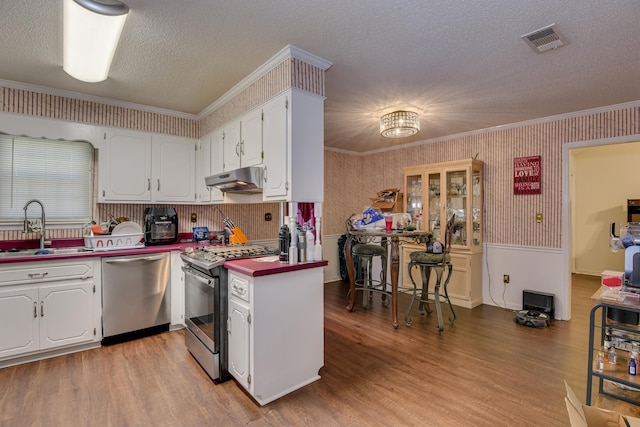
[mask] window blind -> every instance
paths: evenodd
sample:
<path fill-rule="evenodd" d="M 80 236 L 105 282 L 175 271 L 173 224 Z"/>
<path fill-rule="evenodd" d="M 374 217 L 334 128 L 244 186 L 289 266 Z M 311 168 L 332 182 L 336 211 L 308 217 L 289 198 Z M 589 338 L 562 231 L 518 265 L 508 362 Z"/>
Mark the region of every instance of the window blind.
<path fill-rule="evenodd" d="M 87 142 L 38 139 L 6 135 L 0 135 L 0 222 L 6 223 L 21 222 L 24 218 L 24 206 L 30 199 L 38 199 L 44 205 L 47 223 L 52 222 L 89 222 L 91 218 L 92 183 L 93 177 L 93 146 Z M 27 213 L 30 218 L 40 216 L 40 207 L 36 204 L 30 206 Z"/>

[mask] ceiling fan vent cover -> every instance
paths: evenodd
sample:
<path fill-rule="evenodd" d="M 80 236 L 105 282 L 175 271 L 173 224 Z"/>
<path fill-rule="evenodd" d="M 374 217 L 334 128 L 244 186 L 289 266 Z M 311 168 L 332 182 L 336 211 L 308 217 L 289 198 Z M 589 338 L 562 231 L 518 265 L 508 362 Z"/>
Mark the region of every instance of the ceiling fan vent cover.
<path fill-rule="evenodd" d="M 537 53 L 542 53 L 549 50 L 556 49 L 567 44 L 566 40 L 555 28 L 556 24 L 555 23 L 524 35 L 520 37 Z"/>

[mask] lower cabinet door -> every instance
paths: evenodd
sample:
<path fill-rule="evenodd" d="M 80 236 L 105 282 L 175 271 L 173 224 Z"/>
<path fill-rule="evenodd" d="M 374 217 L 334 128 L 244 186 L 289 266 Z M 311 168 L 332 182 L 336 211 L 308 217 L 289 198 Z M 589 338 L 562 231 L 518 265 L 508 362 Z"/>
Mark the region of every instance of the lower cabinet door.
<path fill-rule="evenodd" d="M 41 350 L 89 341 L 93 340 L 94 335 L 93 304 L 93 280 L 77 281 L 78 282 L 54 285 L 46 285 L 40 287 L 38 307 L 38 315 L 40 319 L 40 346 Z"/>
<path fill-rule="evenodd" d="M 39 328 L 38 297 L 38 288 L 9 287 L 5 289 L 0 288 L 0 359 L 2 358 L 38 350 L 39 346 L 38 332 Z"/>
<path fill-rule="evenodd" d="M 229 348 L 228 361 L 230 374 L 246 389 L 250 390 L 250 368 L 249 364 L 250 358 L 250 334 L 249 307 L 230 298 L 229 302 L 228 313 L 229 319 L 228 324 Z"/>

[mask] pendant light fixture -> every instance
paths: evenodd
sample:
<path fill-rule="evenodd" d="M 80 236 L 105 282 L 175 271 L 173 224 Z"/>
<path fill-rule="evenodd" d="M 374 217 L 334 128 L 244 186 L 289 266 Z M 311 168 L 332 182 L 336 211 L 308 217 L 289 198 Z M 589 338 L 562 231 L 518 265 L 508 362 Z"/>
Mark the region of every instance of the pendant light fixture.
<path fill-rule="evenodd" d="M 399 138 L 412 136 L 418 133 L 420 129 L 418 114 L 414 112 L 399 110 L 383 115 L 380 120 L 380 132 L 383 137 L 392 138 Z"/>
<path fill-rule="evenodd" d="M 99 82 L 106 79 L 129 10 L 128 6 L 121 2 L 116 0 L 64 0 L 64 6 L 63 17 L 64 21 L 63 40 L 63 70 L 76 79 L 87 82 Z"/>

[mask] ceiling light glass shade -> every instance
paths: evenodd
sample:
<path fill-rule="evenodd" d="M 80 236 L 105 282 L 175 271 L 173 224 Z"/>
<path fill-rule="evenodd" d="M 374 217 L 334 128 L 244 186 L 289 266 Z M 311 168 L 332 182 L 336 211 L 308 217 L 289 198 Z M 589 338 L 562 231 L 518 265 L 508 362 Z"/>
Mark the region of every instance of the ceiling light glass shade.
<path fill-rule="evenodd" d="M 383 115 L 380 120 L 380 132 L 383 137 L 394 138 L 399 138 L 412 136 L 418 133 L 420 129 L 420 125 L 418 115 L 417 113 L 408 111 L 397 111 Z"/>
<path fill-rule="evenodd" d="M 63 70 L 76 79 L 87 82 L 99 82 L 106 79 L 129 9 L 125 4 L 115 0 L 64 0 L 64 6 L 63 17 L 64 21 L 63 40 Z"/>

